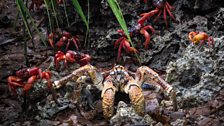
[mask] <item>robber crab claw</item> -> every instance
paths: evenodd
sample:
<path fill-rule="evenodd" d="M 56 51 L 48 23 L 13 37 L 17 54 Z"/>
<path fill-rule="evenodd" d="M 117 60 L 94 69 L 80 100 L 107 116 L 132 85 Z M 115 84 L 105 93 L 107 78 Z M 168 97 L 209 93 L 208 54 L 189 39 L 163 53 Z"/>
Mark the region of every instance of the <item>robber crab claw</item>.
<path fill-rule="evenodd" d="M 206 40 L 208 41 L 208 45 L 211 47 L 214 46 L 214 41 L 212 36 L 209 37 L 208 34 L 207 34 L 204 32 L 190 32 L 188 35 L 189 40 L 195 45 L 199 44 L 200 43 L 199 47 L 204 44 Z"/>
<path fill-rule="evenodd" d="M 75 62 L 82 66 L 83 66 L 89 63 L 91 59 L 90 55 L 74 51 L 68 50 L 65 54 L 61 51 L 58 51 L 55 55 L 54 61 L 56 69 L 59 69 L 59 64 L 61 61 L 65 61 L 64 62 L 65 67 L 67 67 L 67 63 L 70 62 L 68 63 L 73 63 Z"/>

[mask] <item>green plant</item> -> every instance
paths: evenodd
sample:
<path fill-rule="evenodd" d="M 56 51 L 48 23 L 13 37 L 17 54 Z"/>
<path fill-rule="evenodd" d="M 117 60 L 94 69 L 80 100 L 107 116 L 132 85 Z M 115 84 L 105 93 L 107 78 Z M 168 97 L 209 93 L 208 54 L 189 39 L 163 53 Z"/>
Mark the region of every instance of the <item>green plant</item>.
<path fill-rule="evenodd" d="M 73 5 L 76 9 L 76 10 L 85 24 L 86 26 L 86 30 L 87 28 L 86 33 L 86 37 L 88 36 L 89 28 L 89 0 L 88 1 L 88 21 L 86 18 L 82 9 L 82 8 L 79 3 L 78 0 L 72 0 Z M 85 40 L 85 46 L 86 44 L 87 38 Z"/>
<path fill-rule="evenodd" d="M 32 40 L 33 38 L 31 28 L 30 26 L 31 26 L 32 25 L 35 30 L 39 35 L 42 42 L 46 45 L 46 44 L 43 38 L 43 34 L 40 32 L 39 31 L 36 24 L 35 23 L 28 10 L 26 6 L 25 5 L 23 0 L 16 0 L 16 4 L 20 13 L 22 17 L 25 28 L 28 33 L 29 36 Z M 27 56 L 27 42 L 25 39 L 24 44 L 24 53 L 26 64 L 26 65 L 30 65 L 29 64 Z M 29 23 L 29 19 L 31 24 L 31 25 Z"/>
<path fill-rule="evenodd" d="M 121 10 L 118 2 L 116 1 L 118 0 L 107 0 L 109 4 L 109 5 L 113 12 L 116 18 L 124 32 L 127 37 L 129 42 L 130 42 L 132 47 L 134 47 L 134 46 L 133 44 L 130 36 L 128 30 L 126 23 Z M 141 64 L 140 60 L 136 52 L 135 54 L 138 60 L 139 64 Z"/>

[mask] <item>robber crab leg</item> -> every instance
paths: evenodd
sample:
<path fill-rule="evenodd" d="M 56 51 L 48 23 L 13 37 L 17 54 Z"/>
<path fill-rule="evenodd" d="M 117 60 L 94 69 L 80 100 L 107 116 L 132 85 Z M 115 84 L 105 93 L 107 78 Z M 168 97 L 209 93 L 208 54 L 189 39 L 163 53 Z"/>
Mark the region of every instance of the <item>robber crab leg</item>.
<path fill-rule="evenodd" d="M 89 64 L 86 65 L 72 72 L 73 73 L 66 76 L 59 80 L 55 81 L 54 82 L 53 87 L 57 89 L 65 85 L 67 82 L 72 80 L 76 82 L 78 80 L 83 79 L 79 77 L 81 77 L 85 75 L 85 74 L 90 76 L 90 77 L 94 84 L 98 84 L 98 83 L 102 82 L 102 77 L 101 79 L 100 73 L 99 75 L 96 71 L 96 68 L 93 66 Z"/>
<path fill-rule="evenodd" d="M 157 83 L 158 85 L 162 87 L 164 91 L 168 94 L 173 90 L 173 87 L 170 85 L 157 74 L 159 73 L 157 73 L 148 67 L 146 66 L 141 66 L 143 67 L 139 67 L 136 72 L 136 76 L 135 77 L 137 81 L 139 81 L 140 84 L 144 84 L 142 83 L 149 81 L 153 81 Z"/>
<path fill-rule="evenodd" d="M 138 68 L 136 72 L 135 79 L 136 80 L 141 84 L 145 83 L 143 82 L 148 82 L 153 81 L 157 83 L 159 85 L 155 85 L 155 87 L 161 86 L 162 90 L 168 95 L 170 95 L 172 100 L 173 100 L 173 104 L 174 110 L 178 110 L 177 109 L 176 92 L 175 91 L 171 85 L 170 85 L 157 74 L 159 73 L 157 73 L 148 67 L 147 66 L 143 66 L 139 68 Z"/>

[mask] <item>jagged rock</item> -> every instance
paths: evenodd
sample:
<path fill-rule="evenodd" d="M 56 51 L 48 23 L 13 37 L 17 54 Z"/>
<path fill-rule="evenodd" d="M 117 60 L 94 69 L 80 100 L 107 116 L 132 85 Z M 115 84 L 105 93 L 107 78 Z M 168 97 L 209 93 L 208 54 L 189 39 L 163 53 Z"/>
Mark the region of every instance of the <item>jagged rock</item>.
<path fill-rule="evenodd" d="M 223 50 L 224 46 L 223 41 L 224 41 L 224 37 L 219 38 L 214 38 L 215 43 L 216 43 L 214 48 L 209 48 L 205 45 L 199 49 L 197 46 L 189 45 L 183 53 L 183 56 L 176 61 L 174 62 L 170 62 L 167 68 L 167 76 L 166 80 L 171 83 L 173 83 L 174 86 L 177 90 L 177 96 L 178 102 L 180 107 L 190 107 L 198 105 L 204 103 L 208 101 L 218 92 L 224 87 L 222 79 L 223 75 L 224 75 L 223 70 L 224 70 L 223 63 Z"/>
<path fill-rule="evenodd" d="M 149 115 L 145 115 L 144 117 L 137 115 L 133 108 L 128 106 L 127 104 L 122 101 L 121 100 L 118 104 L 116 115 L 113 116 L 110 120 L 110 124 L 113 125 L 118 126 L 123 124 L 128 125 L 145 125 L 149 124 L 153 121 Z"/>

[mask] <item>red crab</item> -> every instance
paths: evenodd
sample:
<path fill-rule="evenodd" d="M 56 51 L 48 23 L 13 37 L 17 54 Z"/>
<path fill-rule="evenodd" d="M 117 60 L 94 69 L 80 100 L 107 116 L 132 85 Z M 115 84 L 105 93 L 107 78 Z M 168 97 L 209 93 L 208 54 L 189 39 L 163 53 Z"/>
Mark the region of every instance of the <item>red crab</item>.
<path fill-rule="evenodd" d="M 16 72 L 16 76 L 9 76 L 8 79 L 8 83 L 9 89 L 14 95 L 16 94 L 16 90 L 18 87 L 22 87 L 23 89 L 23 94 L 27 94 L 27 93 L 32 87 L 35 81 L 40 78 L 42 79 L 46 79 L 48 83 L 48 87 L 49 89 L 52 88 L 52 84 L 50 78 L 51 80 L 51 72 L 49 71 L 41 72 L 43 71 L 39 68 L 35 67 L 33 68 L 28 68 L 22 69 Z"/>
<path fill-rule="evenodd" d="M 32 0 L 30 7 L 29 5 L 29 10 L 33 10 L 34 8 L 35 5 L 36 7 L 36 9 L 39 10 L 41 5 L 44 3 L 44 0 Z"/>
<path fill-rule="evenodd" d="M 120 59 L 122 48 L 128 53 L 135 53 L 138 51 L 133 47 L 131 47 L 130 43 L 127 38 L 123 31 L 124 30 L 118 30 L 117 32 L 121 33 L 122 35 L 122 37 L 121 37 L 116 41 L 114 45 L 116 49 L 119 43 L 120 44 L 118 50 L 118 52 L 117 61 L 121 60 Z"/>
<path fill-rule="evenodd" d="M 153 5 L 156 6 L 156 9 L 151 11 L 150 12 L 141 14 L 140 16 L 142 16 L 138 21 L 138 23 L 142 25 L 145 21 L 146 20 L 151 17 L 155 15 L 156 14 L 157 14 L 156 19 L 155 17 L 154 22 L 157 21 L 161 14 L 163 13 L 163 15 L 164 21 L 166 25 L 166 27 L 168 27 L 167 18 L 167 11 L 168 13 L 173 20 L 176 21 L 174 16 L 171 12 L 171 10 L 175 9 L 165 0 L 153 0 Z M 146 0 L 145 2 L 147 2 Z"/>
<path fill-rule="evenodd" d="M 60 68 L 59 67 L 59 63 L 62 61 L 64 61 L 65 66 L 67 67 L 67 62 L 72 63 L 76 62 L 82 66 L 83 66 L 89 63 L 91 59 L 91 56 L 87 54 L 81 53 L 74 51 L 68 50 L 65 55 L 62 51 L 58 51 L 55 55 L 55 59 L 54 60 L 56 69 Z"/>
<path fill-rule="evenodd" d="M 209 37 L 205 32 L 190 32 L 188 35 L 188 37 L 190 40 L 194 45 L 200 43 L 199 47 L 200 46 L 203 44 L 204 44 L 205 40 L 208 40 L 208 44 L 211 48 L 211 45 L 214 46 L 214 41 L 212 36 Z"/>
<path fill-rule="evenodd" d="M 33 10 L 34 8 L 35 5 L 36 7 L 36 9 L 39 10 L 41 5 L 44 4 L 44 0 L 32 0 L 30 7 L 29 5 L 29 10 Z M 62 4 L 64 1 L 65 0 L 57 0 L 57 4 Z"/>
<path fill-rule="evenodd" d="M 57 42 L 55 45 L 58 48 L 60 48 L 64 46 L 65 45 L 66 45 L 66 49 L 67 51 L 72 42 L 74 44 L 77 50 L 79 50 L 80 42 L 78 38 L 78 35 L 74 36 L 72 36 L 72 34 L 66 31 L 64 31 L 62 32 L 53 33 L 49 34 L 48 39 L 49 42 L 52 48 L 54 48 L 54 42 L 54 41 L 58 41 Z M 59 41 L 56 40 L 60 39 L 59 40 Z"/>

